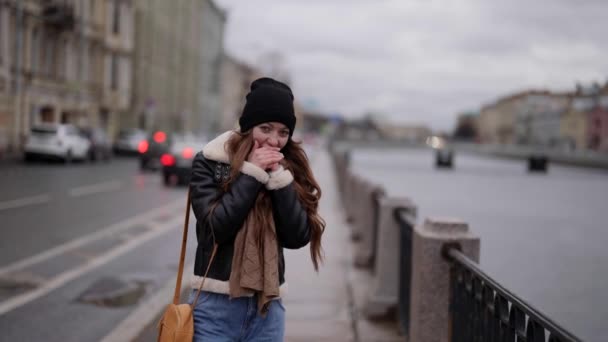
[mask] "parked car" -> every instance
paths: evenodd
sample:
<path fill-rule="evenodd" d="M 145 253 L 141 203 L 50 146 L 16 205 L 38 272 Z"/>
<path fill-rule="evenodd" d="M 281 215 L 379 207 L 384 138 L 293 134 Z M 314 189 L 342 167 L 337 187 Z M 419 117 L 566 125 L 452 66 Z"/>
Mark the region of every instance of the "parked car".
<path fill-rule="evenodd" d="M 201 151 L 205 144 L 204 140 L 200 138 L 187 138 L 185 139 L 176 139 L 168 152 L 163 154 L 160 159 L 162 170 L 163 183 L 167 186 L 174 184 L 188 184 L 190 180 L 193 159 L 198 152 Z"/>
<path fill-rule="evenodd" d="M 88 158 L 92 161 L 97 161 L 102 160 L 107 161 L 111 159 L 112 155 L 112 144 L 110 139 L 106 132 L 100 128 L 84 128 L 80 130 L 80 131 L 83 136 L 88 139 L 90 143 L 90 147 L 88 153 Z"/>
<path fill-rule="evenodd" d="M 24 155 L 26 162 L 38 157 L 45 157 L 58 158 L 68 163 L 75 159 L 86 160 L 90 146 L 90 142 L 85 138 L 80 135 L 79 131 L 75 126 L 68 124 L 56 124 L 46 123 L 32 127 L 24 149 Z"/>
<path fill-rule="evenodd" d="M 141 141 L 138 146 L 140 162 L 140 170 L 144 171 L 147 170 L 157 170 L 161 168 L 161 164 L 160 159 L 163 154 L 169 152 L 172 141 L 171 135 L 161 130 L 154 132 L 147 137 L 147 139 Z"/>
<path fill-rule="evenodd" d="M 142 141 L 147 139 L 147 135 L 145 131 L 138 129 L 128 129 L 120 131 L 117 137 L 113 147 L 114 153 L 118 155 L 130 155 L 135 156 L 139 155 L 139 147 Z"/>

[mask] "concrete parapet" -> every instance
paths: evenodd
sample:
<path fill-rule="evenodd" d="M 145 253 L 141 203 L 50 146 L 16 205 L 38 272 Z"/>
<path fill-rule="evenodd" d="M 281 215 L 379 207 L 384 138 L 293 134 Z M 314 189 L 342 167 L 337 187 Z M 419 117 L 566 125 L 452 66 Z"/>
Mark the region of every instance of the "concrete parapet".
<path fill-rule="evenodd" d="M 355 266 L 360 267 L 371 267 L 375 257 L 376 246 L 376 242 L 378 234 L 378 200 L 386 195 L 386 191 L 381 187 L 366 181 L 363 183 L 361 196 L 358 201 L 359 205 L 359 222 L 356 222 L 360 236 L 360 242 L 355 255 Z"/>
<path fill-rule="evenodd" d="M 444 342 L 449 341 L 449 308 L 450 286 L 450 263 L 442 256 L 442 249 L 448 244 L 457 244 L 465 255 L 475 261 L 479 261 L 480 242 L 479 237 L 472 234 L 469 230 L 468 224 L 462 221 L 453 219 L 441 219 L 429 218 L 420 226 L 416 226 L 413 237 L 411 286 L 410 299 L 409 341 Z"/>
<path fill-rule="evenodd" d="M 377 253 L 374 262 L 374 270 L 371 281 L 369 293 L 365 305 L 364 313 L 369 318 L 375 319 L 380 318 L 385 318 L 393 312 L 398 302 L 399 296 L 400 274 L 401 229 L 402 228 L 396 219 L 394 214 L 396 209 L 402 208 L 410 213 L 412 228 L 415 224 L 416 208 L 413 202 L 406 198 L 390 198 L 384 197 L 379 199 L 378 228 L 377 234 L 376 249 Z"/>
<path fill-rule="evenodd" d="M 345 176 L 345 185 L 343 198 L 342 202 L 345 210 L 347 222 L 352 223 L 354 222 L 356 209 L 355 207 L 356 203 L 356 194 L 357 184 L 358 180 L 356 175 L 355 175 L 349 170 Z"/>
<path fill-rule="evenodd" d="M 351 223 L 352 232 L 351 237 L 355 242 L 361 239 L 361 226 L 366 214 L 370 209 L 361 203 L 365 191 L 366 181 L 358 175 L 354 174 L 351 181 L 351 187 L 349 195 L 347 199 L 349 210 L 349 218 Z"/>

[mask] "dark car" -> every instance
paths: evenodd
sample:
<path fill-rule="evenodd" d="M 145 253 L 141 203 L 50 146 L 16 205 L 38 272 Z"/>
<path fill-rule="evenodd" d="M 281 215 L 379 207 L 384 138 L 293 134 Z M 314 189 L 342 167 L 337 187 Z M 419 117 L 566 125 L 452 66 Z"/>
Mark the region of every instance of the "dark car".
<path fill-rule="evenodd" d="M 118 155 L 139 156 L 139 148 L 142 142 L 147 139 L 147 135 L 145 131 L 138 129 L 125 129 L 121 130 L 116 138 L 113 148 L 115 154 Z"/>
<path fill-rule="evenodd" d="M 140 162 L 140 170 L 156 170 L 160 169 L 161 165 L 160 159 L 162 155 L 169 152 L 172 141 L 171 135 L 161 130 L 154 132 L 147 137 L 147 139 L 141 141 L 138 147 Z"/>
<path fill-rule="evenodd" d="M 168 186 L 175 184 L 188 184 L 190 180 L 191 171 L 193 159 L 196 154 L 201 151 L 205 144 L 204 140 L 200 138 L 188 138 L 184 139 L 176 139 L 168 152 L 163 154 L 160 159 L 162 170 L 163 183 Z"/>
<path fill-rule="evenodd" d="M 112 143 L 107 133 L 103 129 L 99 128 L 81 128 L 80 132 L 82 136 L 89 140 L 90 146 L 88 152 L 88 156 L 89 160 L 94 161 L 98 161 L 102 160 L 106 161 L 110 160 L 113 154 L 112 149 Z"/>

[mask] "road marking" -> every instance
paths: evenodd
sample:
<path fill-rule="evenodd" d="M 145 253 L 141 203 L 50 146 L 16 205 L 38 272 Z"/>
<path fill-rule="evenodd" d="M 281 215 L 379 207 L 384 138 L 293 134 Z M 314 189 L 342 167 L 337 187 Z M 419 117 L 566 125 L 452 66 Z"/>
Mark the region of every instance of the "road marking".
<path fill-rule="evenodd" d="M 47 194 L 43 194 L 39 195 L 33 196 L 0 202 L 0 210 L 13 209 L 20 207 L 37 204 L 41 204 L 50 201 L 50 196 Z"/>
<path fill-rule="evenodd" d="M 0 268 L 0 277 L 6 274 L 49 259 L 57 255 L 110 235 L 126 230 L 132 226 L 152 221 L 155 217 L 163 215 L 167 212 L 171 213 L 179 209 L 183 209 L 185 200 L 178 199 L 169 204 L 135 216 L 101 229 L 89 235 L 78 238 L 52 248 L 43 252 L 21 260 Z"/>
<path fill-rule="evenodd" d="M 116 342 L 131 341 L 138 337 L 144 330 L 171 301 L 174 291 L 176 283 L 175 277 L 171 277 L 160 290 L 146 301 L 140 305 L 134 310 L 113 330 L 100 341 L 105 342 Z M 182 292 L 191 286 L 187 280 L 182 283 Z M 195 264 L 191 263 L 183 269 L 193 269 Z"/>
<path fill-rule="evenodd" d="M 69 195 L 72 197 L 79 197 L 83 196 L 97 193 L 108 192 L 120 189 L 122 185 L 122 181 L 114 180 L 112 181 L 104 182 L 96 184 L 84 186 L 73 188 L 69 190 Z"/>
<path fill-rule="evenodd" d="M 156 229 L 150 231 L 130 240 L 119 246 L 108 251 L 107 253 L 87 262 L 80 266 L 65 272 L 45 282 L 39 287 L 34 290 L 25 293 L 11 298 L 5 301 L 0 303 L 0 316 L 4 314 L 28 303 L 48 293 L 74 279 L 79 277 L 92 270 L 107 263 L 112 260 L 134 249 L 140 245 L 171 230 L 176 228 L 183 219 L 180 214 L 176 217 Z"/>

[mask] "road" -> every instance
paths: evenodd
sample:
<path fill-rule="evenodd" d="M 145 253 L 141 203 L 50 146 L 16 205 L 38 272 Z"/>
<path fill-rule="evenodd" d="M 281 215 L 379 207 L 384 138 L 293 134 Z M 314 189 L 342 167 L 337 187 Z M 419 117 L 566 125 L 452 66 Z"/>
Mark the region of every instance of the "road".
<path fill-rule="evenodd" d="M 162 185 L 160 175 L 156 173 L 140 173 L 136 159 L 117 158 L 108 163 L 82 164 L 35 163 L 7 162 L 0 164 L 0 317 L 1 341 L 97 341 L 107 335 L 141 303 L 175 278 L 186 197 L 186 188 L 168 188 Z M 192 228 L 189 241 L 194 241 Z"/>

